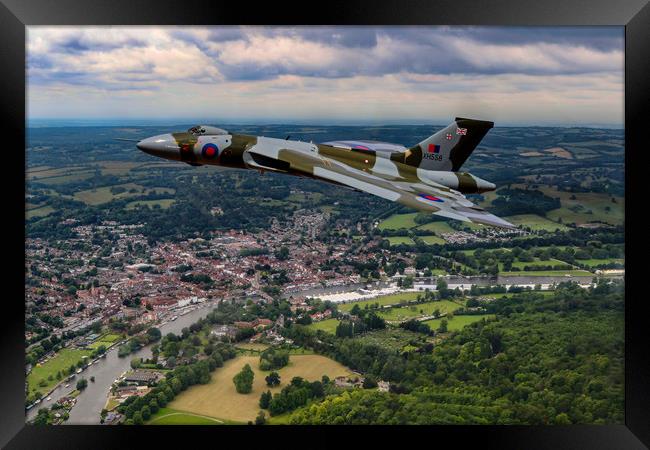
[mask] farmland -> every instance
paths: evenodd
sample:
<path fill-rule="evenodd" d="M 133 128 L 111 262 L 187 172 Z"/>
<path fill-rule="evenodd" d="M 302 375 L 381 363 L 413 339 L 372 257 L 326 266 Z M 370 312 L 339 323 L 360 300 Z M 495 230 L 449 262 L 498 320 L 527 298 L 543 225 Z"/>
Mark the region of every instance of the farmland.
<path fill-rule="evenodd" d="M 415 292 L 401 292 L 401 293 L 382 296 L 367 300 L 342 304 L 338 305 L 341 311 L 349 311 L 356 305 L 363 309 L 367 305 L 373 305 L 377 303 L 381 306 L 385 305 L 404 303 L 411 301 L 415 301 L 421 293 Z"/>
<path fill-rule="evenodd" d="M 412 239 L 408 237 L 402 237 L 399 236 L 395 237 L 389 237 L 387 238 L 390 243 L 391 247 L 392 246 L 403 244 L 411 245 L 414 243 Z"/>
<path fill-rule="evenodd" d="M 461 305 L 457 303 L 445 300 L 431 302 L 411 305 L 398 308 L 392 308 L 380 311 L 378 314 L 386 320 L 391 322 L 396 321 L 402 321 L 422 316 L 432 315 L 434 311 L 439 310 L 440 313 L 445 313 L 452 312 L 461 307 Z"/>
<path fill-rule="evenodd" d="M 539 230 L 552 231 L 559 230 L 563 231 L 569 229 L 564 225 L 536 215 L 530 214 L 525 214 L 523 215 L 518 215 L 506 217 L 504 218 L 515 225 L 522 225 L 534 230 Z"/>
<path fill-rule="evenodd" d="M 46 393 L 56 385 L 61 380 L 57 380 L 56 375 L 59 371 L 65 372 L 71 365 L 75 365 L 85 356 L 90 356 L 91 350 L 85 350 L 64 348 L 49 360 L 42 364 L 35 366 L 27 377 L 27 381 L 30 389 L 29 395 L 35 392 Z M 39 383 L 44 384 L 42 387 Z M 46 383 L 41 383 L 42 380 Z"/>
<path fill-rule="evenodd" d="M 447 319 L 448 324 L 447 327 L 449 331 L 457 331 L 472 323 L 477 322 L 484 319 L 490 319 L 496 317 L 493 315 L 456 315 L 451 319 Z M 437 330 L 440 324 L 443 319 L 433 319 L 431 320 L 422 322 L 426 324 L 433 330 Z"/>
<path fill-rule="evenodd" d="M 168 406 L 174 410 L 239 422 L 246 422 L 254 419 L 260 409 L 258 404 L 260 395 L 268 389 L 273 393 L 278 392 L 295 376 L 299 376 L 311 381 L 320 380 L 323 375 L 331 377 L 352 375 L 349 370 L 335 361 L 320 355 L 292 355 L 288 366 L 278 370 L 282 381 L 279 387 L 267 388 L 264 378 L 269 372 L 259 371 L 259 356 L 240 356 L 225 363 L 223 367 L 215 370 L 212 374 L 212 379 L 208 384 L 193 386 L 174 399 Z M 246 364 L 250 364 L 255 374 L 252 392 L 248 394 L 237 394 L 232 379 L 242 368 Z"/>
<path fill-rule="evenodd" d="M 550 211 L 547 215 L 550 220 L 557 221 L 561 218 L 563 223 L 575 223 L 579 224 L 591 222 L 600 221 L 614 225 L 618 225 L 623 223 L 624 215 L 624 198 L 617 196 L 613 196 L 606 194 L 589 192 L 585 193 L 575 193 L 559 191 L 551 187 L 547 186 L 538 188 L 547 195 L 560 198 L 562 207 L 558 209 Z"/>
<path fill-rule="evenodd" d="M 312 323 L 307 327 L 312 330 L 320 330 L 324 331 L 328 333 L 334 334 L 337 326 L 339 322 L 337 319 L 329 319 L 321 321 Z"/>
<path fill-rule="evenodd" d="M 157 200 L 147 200 L 135 201 L 131 202 L 126 205 L 125 209 L 130 210 L 134 209 L 141 206 L 148 207 L 159 207 L 162 209 L 166 209 L 170 207 L 174 203 L 175 199 L 161 199 Z"/>
<path fill-rule="evenodd" d="M 577 260 L 576 262 L 587 266 L 592 267 L 614 263 L 617 264 L 624 264 L 624 258 L 607 258 L 605 259 L 595 259 Z"/>
<path fill-rule="evenodd" d="M 444 239 L 441 238 L 436 236 L 420 236 L 420 237 L 424 243 L 428 245 L 439 244 L 443 244 L 445 243 Z"/>
<path fill-rule="evenodd" d="M 416 333 L 397 327 L 389 327 L 379 330 L 375 330 L 365 333 L 356 339 L 366 344 L 375 345 L 382 348 L 400 352 L 410 348 L 411 342 L 416 341 L 423 342 L 429 339 L 424 334 Z"/>
<path fill-rule="evenodd" d="M 134 183 L 127 183 L 123 184 L 81 191 L 74 194 L 74 198 L 90 205 L 97 205 L 109 202 L 115 199 L 119 199 L 142 195 L 152 192 L 173 194 L 175 190 L 166 188 L 157 188 L 149 189 Z"/>
<path fill-rule="evenodd" d="M 95 349 L 101 346 L 105 346 L 107 348 L 119 341 L 122 337 L 122 335 L 114 334 L 106 334 L 101 336 L 91 344 L 89 346 L 90 348 Z"/>
<path fill-rule="evenodd" d="M 593 275 L 592 273 L 587 271 L 581 270 L 541 270 L 539 271 L 523 271 L 501 272 L 500 275 L 503 276 L 568 276 L 589 276 Z"/>
<path fill-rule="evenodd" d="M 417 213 L 410 213 L 408 214 L 396 214 L 389 217 L 380 223 L 378 227 L 380 230 L 387 229 L 414 228 L 417 224 L 413 221 Z"/>
<path fill-rule="evenodd" d="M 193 414 L 169 408 L 161 408 L 157 413 L 152 416 L 147 423 L 149 425 L 222 425 L 226 423 L 225 421 L 210 417 L 201 415 Z"/>
<path fill-rule="evenodd" d="M 33 217 L 44 217 L 54 212 L 56 210 L 55 209 L 48 205 L 47 205 L 39 207 L 26 210 L 26 218 L 29 219 Z"/>

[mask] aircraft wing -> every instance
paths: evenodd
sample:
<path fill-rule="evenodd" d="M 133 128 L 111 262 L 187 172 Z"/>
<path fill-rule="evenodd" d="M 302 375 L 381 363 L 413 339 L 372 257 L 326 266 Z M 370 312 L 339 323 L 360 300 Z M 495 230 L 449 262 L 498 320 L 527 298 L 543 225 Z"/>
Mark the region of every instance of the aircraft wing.
<path fill-rule="evenodd" d="M 447 218 L 504 228 L 515 229 L 514 225 L 486 211 L 470 202 L 461 193 L 443 186 L 392 180 L 360 170 L 333 159 L 324 157 L 314 152 L 309 153 L 285 148 L 273 149 L 252 147 L 248 152 L 254 160 L 248 163 L 254 167 L 272 167 L 278 164 L 284 164 L 283 169 L 292 169 L 328 181 L 346 186 L 390 200 L 421 211 L 428 212 Z M 276 160 L 273 164 L 265 160 Z"/>
<path fill-rule="evenodd" d="M 314 167 L 313 174 L 317 177 L 345 185 L 404 205 L 421 211 L 428 212 L 444 217 L 457 220 L 511 229 L 516 229 L 514 225 L 494 215 L 475 205 L 458 192 L 447 188 L 440 189 L 434 186 L 421 183 L 409 183 L 392 181 L 355 169 L 343 169 L 339 166 L 332 163 L 331 167 Z"/>

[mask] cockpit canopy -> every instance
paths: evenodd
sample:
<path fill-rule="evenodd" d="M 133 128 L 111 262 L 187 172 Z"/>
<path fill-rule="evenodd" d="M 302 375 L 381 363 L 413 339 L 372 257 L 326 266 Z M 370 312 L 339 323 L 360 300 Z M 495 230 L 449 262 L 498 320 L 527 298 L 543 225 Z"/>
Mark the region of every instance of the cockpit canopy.
<path fill-rule="evenodd" d="M 212 126 L 204 125 L 198 125 L 189 129 L 188 128 L 188 132 L 197 136 L 202 135 L 224 135 L 229 133 L 226 130 Z"/>

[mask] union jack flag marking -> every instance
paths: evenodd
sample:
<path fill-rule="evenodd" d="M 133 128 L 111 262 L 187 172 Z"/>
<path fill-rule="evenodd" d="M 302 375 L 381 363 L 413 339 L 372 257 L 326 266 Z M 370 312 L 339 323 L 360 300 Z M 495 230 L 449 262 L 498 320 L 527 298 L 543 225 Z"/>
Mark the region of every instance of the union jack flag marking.
<path fill-rule="evenodd" d="M 456 134 L 459 135 L 466 135 L 467 133 L 467 129 L 465 128 L 457 128 L 456 130 Z"/>

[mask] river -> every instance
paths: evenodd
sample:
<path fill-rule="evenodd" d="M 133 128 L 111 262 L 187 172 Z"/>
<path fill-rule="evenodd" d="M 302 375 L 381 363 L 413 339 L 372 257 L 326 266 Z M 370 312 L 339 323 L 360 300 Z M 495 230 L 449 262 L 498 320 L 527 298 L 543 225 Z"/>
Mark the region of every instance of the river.
<path fill-rule="evenodd" d="M 52 406 L 58 399 L 67 395 L 75 389 L 76 381 L 82 377 L 88 380 L 88 387 L 77 396 L 77 402 L 70 412 L 70 416 L 66 424 L 99 424 L 101 410 L 105 405 L 110 387 L 116 379 L 125 371 L 130 370 L 130 362 L 133 357 L 151 358 L 151 346 L 147 346 L 123 358 L 118 358 L 117 346 L 108 351 L 105 358 L 101 358 L 78 375 L 76 379 L 70 381 L 70 386 L 65 389 L 65 383 L 60 384 L 49 396 L 51 400 L 47 402 L 45 396 L 40 403 L 29 410 L 26 415 L 26 420 L 31 420 L 36 416 L 39 408 Z M 192 311 L 183 316 L 179 316 L 177 320 L 169 322 L 158 327 L 163 335 L 170 333 L 180 334 L 182 329 L 189 326 L 201 318 L 206 316 L 216 305 L 211 302 L 199 308 Z M 95 376 L 95 382 L 90 381 L 91 376 Z"/>
<path fill-rule="evenodd" d="M 78 379 L 82 377 L 89 380 L 91 376 L 95 376 L 95 382 L 89 382 L 87 387 L 77 398 L 77 402 L 70 412 L 70 416 L 66 424 L 98 424 L 101 411 L 105 405 L 108 392 L 115 379 L 119 377 L 124 371 L 130 370 L 130 362 L 133 357 L 151 358 L 150 346 L 146 346 L 134 353 L 124 358 L 118 358 L 117 346 L 108 351 L 105 358 L 101 358 L 78 375 L 76 379 L 70 381 L 70 386 L 65 389 L 65 383 L 58 386 L 49 396 L 52 400 L 46 401 L 44 397 L 40 404 L 27 411 L 27 420 L 33 419 L 36 415 L 39 407 L 50 406 L 73 390 Z M 479 285 L 510 284 L 518 285 L 551 284 L 569 280 L 584 283 L 590 283 L 593 277 L 537 277 L 533 276 L 505 277 L 499 276 L 498 281 L 493 278 L 481 277 L 450 277 L 446 279 L 451 288 L 462 285 L 465 290 L 473 284 Z M 180 334 L 182 328 L 187 327 L 209 313 L 216 305 L 211 302 L 197 309 L 190 312 L 174 321 L 158 326 L 163 336 L 169 332 Z M 286 295 L 302 296 L 331 294 L 341 292 L 347 292 L 361 288 L 373 288 L 384 287 L 389 283 L 380 283 L 376 282 L 369 285 L 362 283 L 305 290 Z M 431 283 L 431 288 L 435 288 L 436 276 L 429 279 L 417 279 L 415 288 L 423 288 Z"/>

